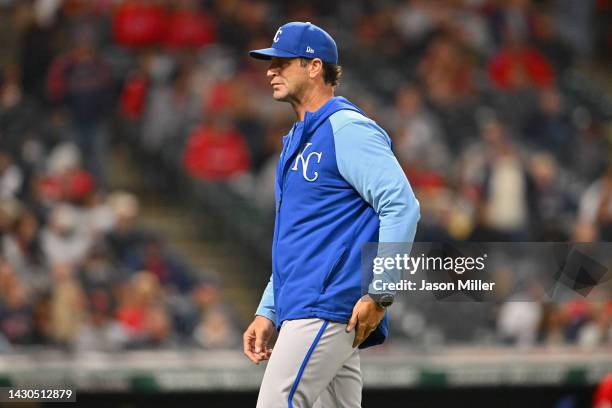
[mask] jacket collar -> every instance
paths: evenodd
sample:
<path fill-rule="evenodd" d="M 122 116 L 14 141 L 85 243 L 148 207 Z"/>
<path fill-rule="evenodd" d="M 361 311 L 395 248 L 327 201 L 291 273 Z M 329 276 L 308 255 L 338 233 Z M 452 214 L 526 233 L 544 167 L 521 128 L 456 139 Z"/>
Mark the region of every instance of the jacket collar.
<path fill-rule="evenodd" d="M 315 112 L 305 112 L 303 134 L 308 134 L 315 131 L 329 116 L 340 110 L 351 110 L 359 112 L 365 116 L 365 113 L 352 103 L 342 96 L 335 96 L 331 98 Z"/>

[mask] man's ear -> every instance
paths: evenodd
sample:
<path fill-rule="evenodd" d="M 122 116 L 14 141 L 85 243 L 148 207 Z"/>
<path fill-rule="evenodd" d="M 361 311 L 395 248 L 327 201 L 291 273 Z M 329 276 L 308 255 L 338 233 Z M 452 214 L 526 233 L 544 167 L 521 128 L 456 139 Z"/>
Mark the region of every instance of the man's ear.
<path fill-rule="evenodd" d="M 322 72 L 323 68 L 323 63 L 321 59 L 317 58 L 316 58 L 311 61 L 309 72 L 309 76 L 312 80 L 313 79 Z"/>

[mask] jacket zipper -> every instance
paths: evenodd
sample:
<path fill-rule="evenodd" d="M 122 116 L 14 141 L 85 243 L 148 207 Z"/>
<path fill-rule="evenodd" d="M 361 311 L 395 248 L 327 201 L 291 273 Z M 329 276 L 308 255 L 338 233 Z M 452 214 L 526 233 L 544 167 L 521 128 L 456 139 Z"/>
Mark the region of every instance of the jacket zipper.
<path fill-rule="evenodd" d="M 294 125 L 284 146 L 280 159 L 281 174 L 280 175 L 281 179 L 279 184 L 279 201 L 277 210 L 275 226 L 274 243 L 273 242 L 274 250 L 275 255 L 277 251 L 278 235 L 280 228 L 280 212 L 282 204 L 282 199 L 283 193 L 285 186 L 285 182 L 286 178 L 284 173 L 285 163 L 284 164 L 286 153 L 290 149 L 296 125 Z M 278 256 L 273 257 L 274 266 L 274 270 L 279 270 L 276 266 L 276 260 Z M 279 285 L 283 283 L 280 281 Z"/>

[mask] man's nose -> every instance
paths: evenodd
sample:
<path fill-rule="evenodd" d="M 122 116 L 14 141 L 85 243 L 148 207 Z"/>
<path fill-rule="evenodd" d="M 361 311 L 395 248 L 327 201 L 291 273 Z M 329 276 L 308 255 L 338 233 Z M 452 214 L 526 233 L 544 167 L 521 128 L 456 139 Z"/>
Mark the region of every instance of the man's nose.
<path fill-rule="evenodd" d="M 267 71 L 267 77 L 272 78 L 277 75 L 278 75 L 277 69 L 273 68 L 269 68 Z"/>

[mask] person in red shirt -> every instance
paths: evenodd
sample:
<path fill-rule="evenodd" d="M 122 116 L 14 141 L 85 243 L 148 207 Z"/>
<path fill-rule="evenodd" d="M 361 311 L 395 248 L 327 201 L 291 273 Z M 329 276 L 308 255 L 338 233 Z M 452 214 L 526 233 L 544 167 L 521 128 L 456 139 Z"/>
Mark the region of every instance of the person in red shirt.
<path fill-rule="evenodd" d="M 553 68 L 543 54 L 539 52 L 536 48 L 532 47 L 518 39 L 511 39 L 490 61 L 488 67 L 489 75 L 494 85 L 501 89 L 510 91 L 528 87 L 544 88 L 551 84 L 555 79 Z"/>
<path fill-rule="evenodd" d="M 594 395 L 593 402 L 593 408 L 612 408 L 612 372 L 605 377 L 599 385 Z"/>
<path fill-rule="evenodd" d="M 177 7 L 168 17 L 166 33 L 164 37 L 164 44 L 170 48 L 200 47 L 208 45 L 215 42 L 216 38 L 216 30 L 213 22 L 211 18 L 199 8 L 197 2 L 190 0 L 180 0 Z"/>
<path fill-rule="evenodd" d="M 127 0 L 118 7 L 112 19 L 112 29 L 115 42 L 125 47 L 135 48 L 151 46 L 159 43 L 165 34 L 166 12 L 162 6 L 141 0 Z"/>
<path fill-rule="evenodd" d="M 196 127 L 189 137 L 184 156 L 184 165 L 187 171 L 191 176 L 211 181 L 226 180 L 245 173 L 250 168 L 250 159 L 247 145 L 242 134 L 234 127 L 221 119 L 217 119 L 209 124 Z"/>
<path fill-rule="evenodd" d="M 125 83 L 120 96 L 120 107 L 119 111 L 122 117 L 128 120 L 135 121 L 141 118 L 146 105 L 148 93 L 151 86 L 151 81 L 149 77 L 150 67 L 153 57 L 151 53 L 144 52 L 138 56 L 138 65 L 134 71 L 130 73 Z"/>

